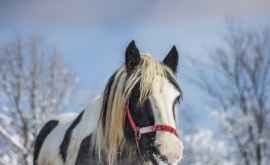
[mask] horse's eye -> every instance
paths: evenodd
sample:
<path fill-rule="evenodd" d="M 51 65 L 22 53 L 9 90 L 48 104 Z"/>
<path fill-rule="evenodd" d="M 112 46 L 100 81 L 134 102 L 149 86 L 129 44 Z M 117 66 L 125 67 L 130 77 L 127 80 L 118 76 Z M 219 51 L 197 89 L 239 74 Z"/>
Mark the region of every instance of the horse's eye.
<path fill-rule="evenodd" d="M 182 98 L 180 94 L 176 99 L 175 98 L 174 104 L 177 104 L 178 103 L 179 105 Z"/>

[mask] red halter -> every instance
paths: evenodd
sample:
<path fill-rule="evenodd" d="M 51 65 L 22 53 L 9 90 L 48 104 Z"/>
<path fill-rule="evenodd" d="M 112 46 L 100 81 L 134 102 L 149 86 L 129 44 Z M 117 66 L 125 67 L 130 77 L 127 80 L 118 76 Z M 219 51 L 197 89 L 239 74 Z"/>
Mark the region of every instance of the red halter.
<path fill-rule="evenodd" d="M 135 134 L 136 138 L 137 141 L 141 136 L 143 134 L 151 133 L 154 132 L 159 131 L 168 132 L 176 135 L 177 137 L 177 133 L 176 129 L 168 125 L 159 124 L 155 125 L 148 126 L 144 127 L 138 127 L 134 121 L 131 115 L 128 104 L 126 104 L 125 109 L 125 110 L 127 114 L 128 120 Z"/>

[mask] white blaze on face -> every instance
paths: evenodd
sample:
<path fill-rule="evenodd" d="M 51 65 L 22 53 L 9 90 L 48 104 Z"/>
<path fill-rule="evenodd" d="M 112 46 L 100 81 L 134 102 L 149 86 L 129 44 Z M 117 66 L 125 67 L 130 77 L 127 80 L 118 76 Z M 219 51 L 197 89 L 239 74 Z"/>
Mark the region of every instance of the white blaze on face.
<path fill-rule="evenodd" d="M 173 106 L 175 99 L 180 95 L 179 91 L 167 80 L 162 79 L 155 81 L 158 83 L 154 83 L 153 86 L 152 90 L 152 94 L 150 98 L 152 105 L 154 113 L 155 119 L 155 124 L 166 124 L 176 128 L 176 124 L 173 113 Z"/>
<path fill-rule="evenodd" d="M 150 99 L 154 115 L 155 123 L 156 124 L 168 125 L 174 128 L 176 128 L 176 122 L 175 120 L 173 111 L 175 99 L 180 95 L 180 93 L 174 86 L 174 85 L 167 80 L 162 79 L 158 77 L 157 77 L 152 87 L 152 93 L 150 97 Z M 165 156 L 168 160 L 169 163 L 172 164 L 176 163 L 180 161 L 182 157 L 182 153 L 183 147 L 182 142 L 178 137 L 171 133 L 158 131 L 156 134 L 156 139 L 155 144 L 160 147 L 158 147 L 161 154 Z"/>

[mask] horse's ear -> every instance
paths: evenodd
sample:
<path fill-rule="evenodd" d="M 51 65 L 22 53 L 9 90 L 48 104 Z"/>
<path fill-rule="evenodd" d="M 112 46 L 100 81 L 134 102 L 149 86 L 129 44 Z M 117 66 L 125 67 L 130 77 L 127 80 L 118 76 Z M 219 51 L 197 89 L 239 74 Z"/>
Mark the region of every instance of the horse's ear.
<path fill-rule="evenodd" d="M 164 64 L 167 66 L 175 73 L 177 72 L 178 60 L 178 52 L 175 46 L 174 45 L 167 55 L 163 61 L 163 65 Z"/>
<path fill-rule="evenodd" d="M 140 63 L 141 57 L 140 59 L 140 54 L 138 48 L 137 48 L 134 40 L 132 40 L 129 44 L 126 50 L 125 55 L 125 61 L 127 72 L 129 73 Z"/>

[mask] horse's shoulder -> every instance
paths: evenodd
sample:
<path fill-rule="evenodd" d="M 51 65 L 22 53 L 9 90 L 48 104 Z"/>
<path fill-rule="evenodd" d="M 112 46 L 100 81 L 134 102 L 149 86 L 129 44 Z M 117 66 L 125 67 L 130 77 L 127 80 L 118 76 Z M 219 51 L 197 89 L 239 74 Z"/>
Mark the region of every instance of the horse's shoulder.
<path fill-rule="evenodd" d="M 38 164 L 37 163 L 38 157 L 42 146 L 46 138 L 54 128 L 58 125 L 58 121 L 56 120 L 51 120 L 47 122 L 41 129 L 35 141 L 34 150 L 34 157 L 33 155 L 34 165 Z"/>

